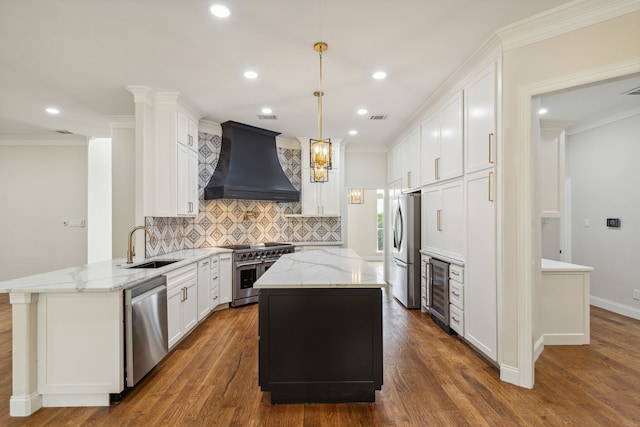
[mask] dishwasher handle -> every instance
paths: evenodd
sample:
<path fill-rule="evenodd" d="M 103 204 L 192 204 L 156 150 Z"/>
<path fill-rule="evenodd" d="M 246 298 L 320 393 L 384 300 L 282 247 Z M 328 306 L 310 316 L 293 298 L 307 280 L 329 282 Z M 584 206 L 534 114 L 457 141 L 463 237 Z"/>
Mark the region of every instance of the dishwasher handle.
<path fill-rule="evenodd" d="M 134 305 L 140 301 L 145 299 L 155 294 L 162 292 L 166 290 L 166 284 L 161 284 L 156 286 L 150 290 L 142 294 L 138 295 L 137 295 L 131 299 L 131 305 Z"/>

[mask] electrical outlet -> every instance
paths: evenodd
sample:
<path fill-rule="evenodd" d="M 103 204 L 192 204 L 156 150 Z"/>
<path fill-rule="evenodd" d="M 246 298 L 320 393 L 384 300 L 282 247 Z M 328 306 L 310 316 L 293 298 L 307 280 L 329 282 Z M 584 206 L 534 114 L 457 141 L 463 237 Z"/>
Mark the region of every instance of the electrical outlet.
<path fill-rule="evenodd" d="M 634 289 L 633 292 L 633 299 L 640 300 L 640 289 Z"/>

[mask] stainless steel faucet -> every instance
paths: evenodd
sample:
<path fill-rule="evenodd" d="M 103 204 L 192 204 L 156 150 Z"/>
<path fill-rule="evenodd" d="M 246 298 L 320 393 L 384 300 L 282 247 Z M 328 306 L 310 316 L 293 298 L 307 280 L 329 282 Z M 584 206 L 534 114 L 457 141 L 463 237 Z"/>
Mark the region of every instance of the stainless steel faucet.
<path fill-rule="evenodd" d="M 133 246 L 132 239 L 133 235 L 136 230 L 141 229 L 145 230 L 149 236 L 149 240 L 152 245 L 156 241 L 151 231 L 147 227 L 143 226 L 135 226 L 129 234 L 128 238 L 128 242 L 127 261 L 128 264 L 133 263 L 133 259 L 135 255 L 135 247 Z"/>

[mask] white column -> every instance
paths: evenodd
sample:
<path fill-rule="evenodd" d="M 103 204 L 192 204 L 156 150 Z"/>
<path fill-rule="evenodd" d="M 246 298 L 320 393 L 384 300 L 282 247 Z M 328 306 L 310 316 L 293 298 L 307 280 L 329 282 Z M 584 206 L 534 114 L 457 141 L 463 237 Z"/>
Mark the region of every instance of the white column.
<path fill-rule="evenodd" d="M 13 388 L 13 393 L 10 400 L 10 416 L 26 416 L 30 415 L 42 407 L 42 398 L 38 390 L 37 365 L 37 308 L 38 294 L 26 293 L 10 293 L 10 302 L 12 306 L 12 314 L 13 334 L 12 338 Z"/>

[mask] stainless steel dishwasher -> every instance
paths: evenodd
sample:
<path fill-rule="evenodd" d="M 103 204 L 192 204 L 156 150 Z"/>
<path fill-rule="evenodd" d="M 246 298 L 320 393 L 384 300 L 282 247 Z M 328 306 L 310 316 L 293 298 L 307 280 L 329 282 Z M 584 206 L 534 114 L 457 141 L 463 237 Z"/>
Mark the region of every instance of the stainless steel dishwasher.
<path fill-rule="evenodd" d="M 168 354 L 167 309 L 167 289 L 165 275 L 141 283 L 125 291 L 124 299 L 125 333 L 125 378 L 127 387 L 132 387 L 141 379 Z"/>

